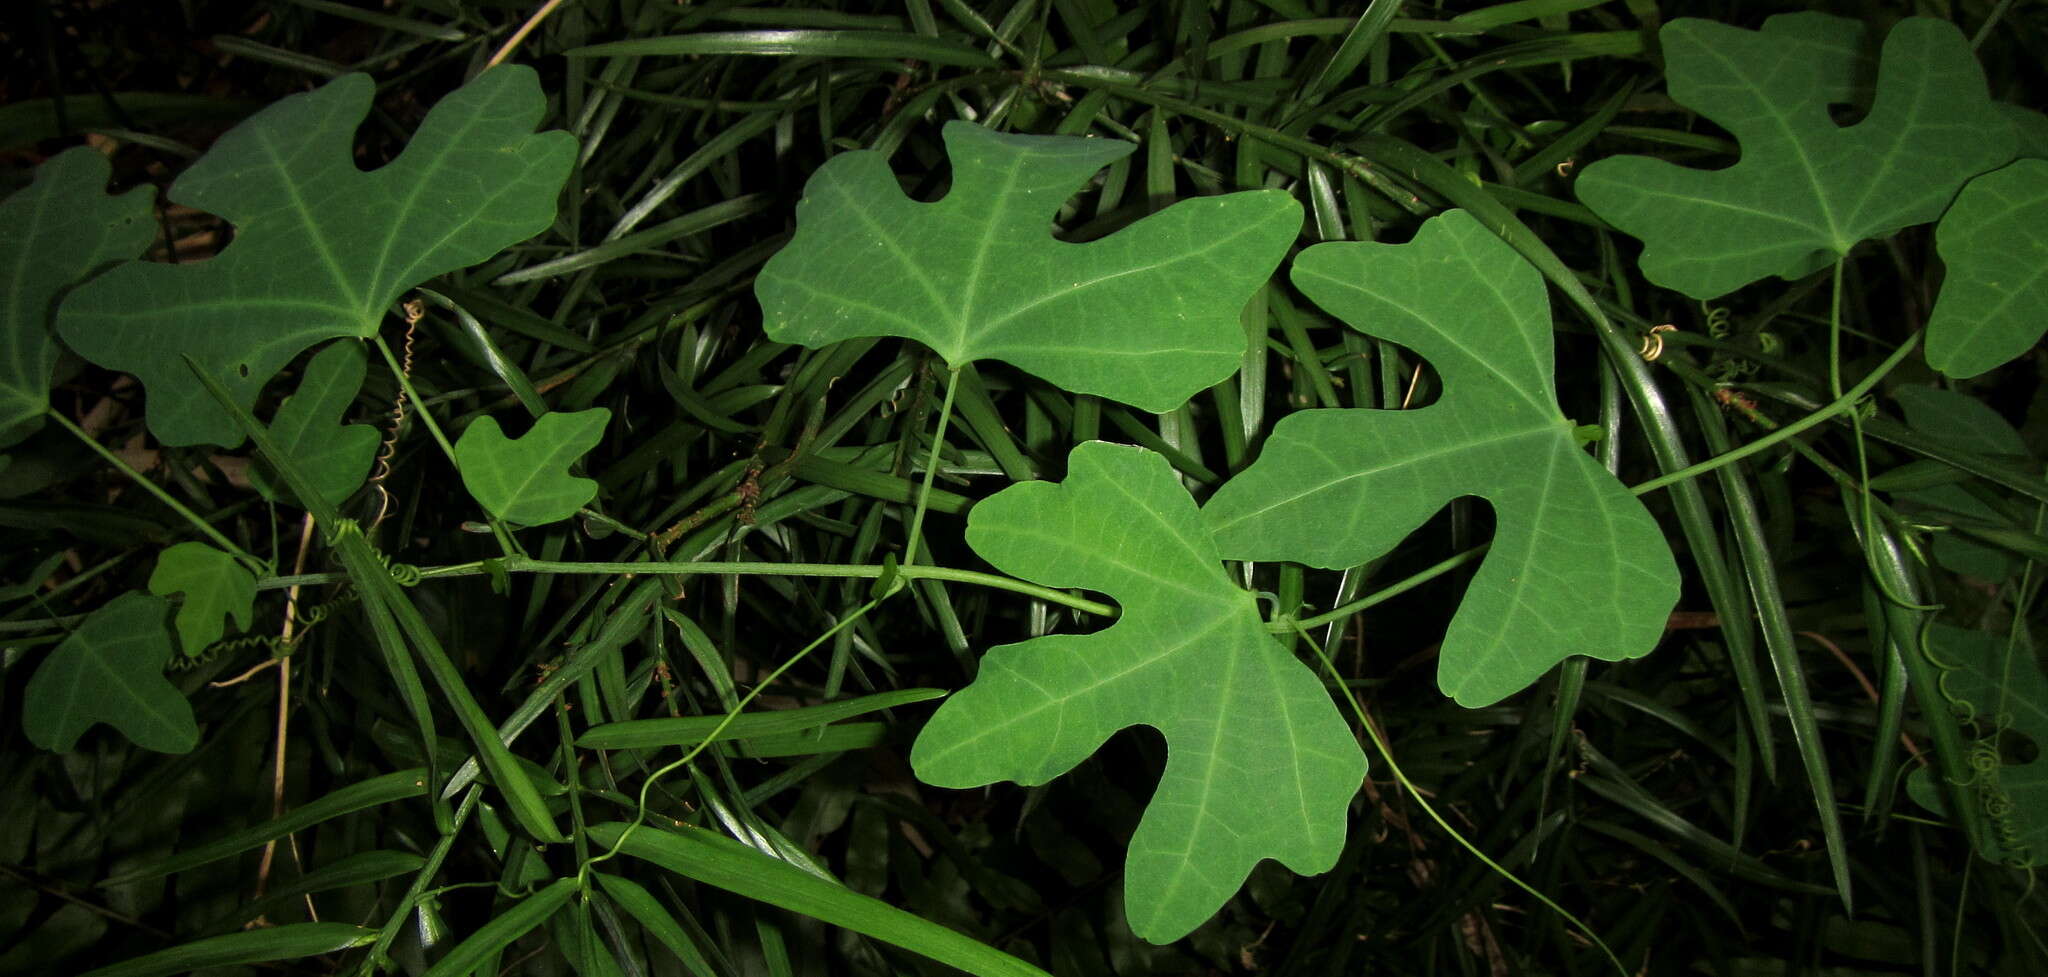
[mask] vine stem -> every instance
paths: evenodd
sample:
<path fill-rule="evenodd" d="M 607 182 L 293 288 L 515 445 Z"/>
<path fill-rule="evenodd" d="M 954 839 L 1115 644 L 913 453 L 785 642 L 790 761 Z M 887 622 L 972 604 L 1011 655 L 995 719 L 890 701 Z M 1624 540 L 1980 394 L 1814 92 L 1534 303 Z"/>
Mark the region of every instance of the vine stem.
<path fill-rule="evenodd" d="M 1629 491 L 1639 496 L 1698 476 L 1766 450 L 1839 414 L 1853 411 L 1858 402 L 1884 377 L 1901 364 L 1917 346 L 1921 335 L 1916 332 L 1903 343 L 1874 370 L 1860 382 L 1823 407 L 1754 441 L 1682 469 L 1632 486 Z"/>
<path fill-rule="evenodd" d="M 1623 977 L 1629 977 L 1629 972 L 1613 951 L 1586 923 L 1491 858 L 1447 822 L 1400 767 L 1384 737 L 1324 649 L 1309 632 L 1307 622 L 1284 619 L 1280 622 L 1303 640 L 1314 653 L 1336 687 L 1358 718 L 1367 735 L 1397 781 L 1422 809 L 1452 840 L 1501 877 L 1527 893 L 1568 922 L 1597 946 Z"/>
<path fill-rule="evenodd" d="M 693 747 L 682 756 L 658 769 L 644 781 L 638 796 L 634 820 L 620 835 L 606 852 L 582 863 L 578 870 L 579 888 L 586 888 L 588 871 L 594 866 L 615 856 L 629 838 L 645 821 L 648 795 L 655 783 L 668 774 L 690 762 L 719 737 L 738 717 L 748 705 L 785 673 L 826 641 L 880 605 L 887 594 L 870 599 L 827 629 L 765 676 L 730 708 L 716 725 Z"/>
<path fill-rule="evenodd" d="M 915 563 L 921 532 L 921 526 L 927 510 L 928 500 L 933 487 L 935 474 L 954 403 L 960 371 L 960 367 L 952 367 L 949 372 L 948 381 L 933 442 L 927 457 L 922 486 L 914 511 L 902 564 L 905 568 Z"/>
<path fill-rule="evenodd" d="M 46 409 L 46 415 L 52 418 L 95 452 L 103 459 L 170 508 L 222 549 L 259 574 L 268 573 L 269 567 L 235 544 L 215 527 L 139 472 L 52 406 Z"/>
<path fill-rule="evenodd" d="M 649 561 L 645 562 L 559 562 L 515 556 L 500 559 L 420 569 L 421 580 L 489 574 L 493 563 L 499 571 L 580 575 L 647 574 L 693 575 L 697 574 L 770 575 L 804 577 L 878 578 L 892 572 L 904 579 L 929 579 L 983 586 L 1015 592 L 1099 616 L 1116 616 L 1116 607 L 1068 594 L 1059 590 L 996 574 L 934 566 L 900 566 L 746 562 Z M 259 578 L 259 590 L 341 582 L 348 579 L 345 573 L 335 572 Z"/>

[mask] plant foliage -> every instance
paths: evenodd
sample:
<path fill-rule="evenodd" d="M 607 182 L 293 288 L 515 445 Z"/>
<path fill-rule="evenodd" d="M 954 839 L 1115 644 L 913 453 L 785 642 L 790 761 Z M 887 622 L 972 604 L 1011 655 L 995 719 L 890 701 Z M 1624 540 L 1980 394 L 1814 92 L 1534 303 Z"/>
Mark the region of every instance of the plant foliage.
<path fill-rule="evenodd" d="M 2039 357 L 2048 27 L 2028 4 L 1872 5 L 1861 20 L 1724 3 L 926 2 L 461 4 L 447 1 L 129 4 L 52 0 L 0 39 L 0 277 L 0 714 L 0 975 L 229 973 L 690 975 L 1659 974 L 2048 973 L 2038 868 L 2048 827 L 2040 635 L 2048 401 Z"/>

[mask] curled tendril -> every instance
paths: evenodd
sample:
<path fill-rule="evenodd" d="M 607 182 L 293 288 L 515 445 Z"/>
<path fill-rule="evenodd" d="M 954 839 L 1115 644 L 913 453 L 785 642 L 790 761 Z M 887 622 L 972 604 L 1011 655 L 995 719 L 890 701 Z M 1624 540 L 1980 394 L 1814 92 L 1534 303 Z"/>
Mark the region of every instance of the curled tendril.
<path fill-rule="evenodd" d="M 395 562 L 388 555 L 372 546 L 371 551 L 396 583 L 407 588 L 417 586 L 423 578 L 423 573 L 417 565 Z M 353 520 L 343 519 L 328 528 L 327 540 L 330 547 L 338 546 L 342 541 L 352 536 L 361 538 L 365 535 L 360 524 Z"/>
<path fill-rule="evenodd" d="M 217 641 L 209 645 L 201 653 L 172 662 L 168 667 L 170 671 L 181 672 L 212 663 L 223 654 L 239 653 L 254 648 L 264 649 L 272 658 L 286 657 L 295 650 L 312 628 L 328 618 L 334 607 L 355 600 L 357 595 L 350 593 L 302 610 L 297 615 L 297 632 L 289 643 L 276 635 L 264 634 L 250 634 Z"/>
<path fill-rule="evenodd" d="M 1718 340 L 1727 338 L 1731 331 L 1732 311 L 1726 307 L 1706 307 L 1706 332 L 1713 338 Z"/>

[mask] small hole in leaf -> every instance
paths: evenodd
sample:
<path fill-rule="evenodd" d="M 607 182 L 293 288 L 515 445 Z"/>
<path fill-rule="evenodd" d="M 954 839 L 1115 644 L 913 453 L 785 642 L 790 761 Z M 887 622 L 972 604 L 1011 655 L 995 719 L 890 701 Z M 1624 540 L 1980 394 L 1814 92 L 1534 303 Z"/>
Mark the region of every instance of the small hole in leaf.
<path fill-rule="evenodd" d="M 2002 763 L 2007 766 L 2021 766 L 2033 763 L 2040 755 L 2040 747 L 2031 737 L 2017 731 L 2008 729 L 1999 733 L 1998 746 Z"/>
<path fill-rule="evenodd" d="M 251 376 L 251 370 L 247 364 L 237 364 L 237 372 L 240 378 L 247 379 Z"/>

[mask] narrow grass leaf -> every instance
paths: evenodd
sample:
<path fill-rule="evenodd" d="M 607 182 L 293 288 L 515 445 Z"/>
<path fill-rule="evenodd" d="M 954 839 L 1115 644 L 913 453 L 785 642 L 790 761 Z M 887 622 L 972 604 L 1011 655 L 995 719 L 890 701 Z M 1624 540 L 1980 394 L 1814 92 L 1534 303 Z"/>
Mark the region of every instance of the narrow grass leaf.
<path fill-rule="evenodd" d="M 424 973 L 422 977 L 468 977 L 480 964 L 544 922 L 565 904 L 577 889 L 576 878 L 559 879 L 521 900 L 508 910 L 492 918 L 451 950 Z"/>
<path fill-rule="evenodd" d="M 979 977 L 1046 977 L 1044 972 L 1018 959 L 954 931 L 823 878 L 723 836 L 693 827 L 672 833 L 643 826 L 628 833 L 629 825 L 615 822 L 592 825 L 587 833 L 594 845 L 617 846 L 621 852 L 690 879 L 854 931 L 912 951 Z"/>
<path fill-rule="evenodd" d="M 851 30 L 758 30 L 727 32 L 704 32 L 674 36 L 638 38 L 573 48 L 562 53 L 571 58 L 588 57 L 722 55 L 802 56 L 829 58 L 864 58 L 909 59 L 933 64 L 973 68 L 996 68 L 1001 63 L 980 50 L 942 38 L 887 31 Z"/>
<path fill-rule="evenodd" d="M 891 691 L 823 705 L 740 714 L 713 737 L 712 742 L 744 739 L 771 734 L 796 732 L 881 710 L 932 700 L 948 694 L 943 689 L 916 688 Z M 609 723 L 590 728 L 577 738 L 576 746 L 591 749 L 623 749 L 674 746 L 694 746 L 706 740 L 727 717 L 718 715 L 661 719 L 633 720 Z"/>
<path fill-rule="evenodd" d="M 373 778 L 333 790 L 273 820 L 247 828 L 211 842 L 107 879 L 100 886 L 108 887 L 175 874 L 256 848 L 270 841 L 298 832 L 340 816 L 425 794 L 427 789 L 424 768 L 414 768 Z"/>
<path fill-rule="evenodd" d="M 207 938 L 87 972 L 79 977 L 167 977 L 210 968 L 263 963 L 336 953 L 373 943 L 378 931 L 343 923 L 299 923 Z"/>

